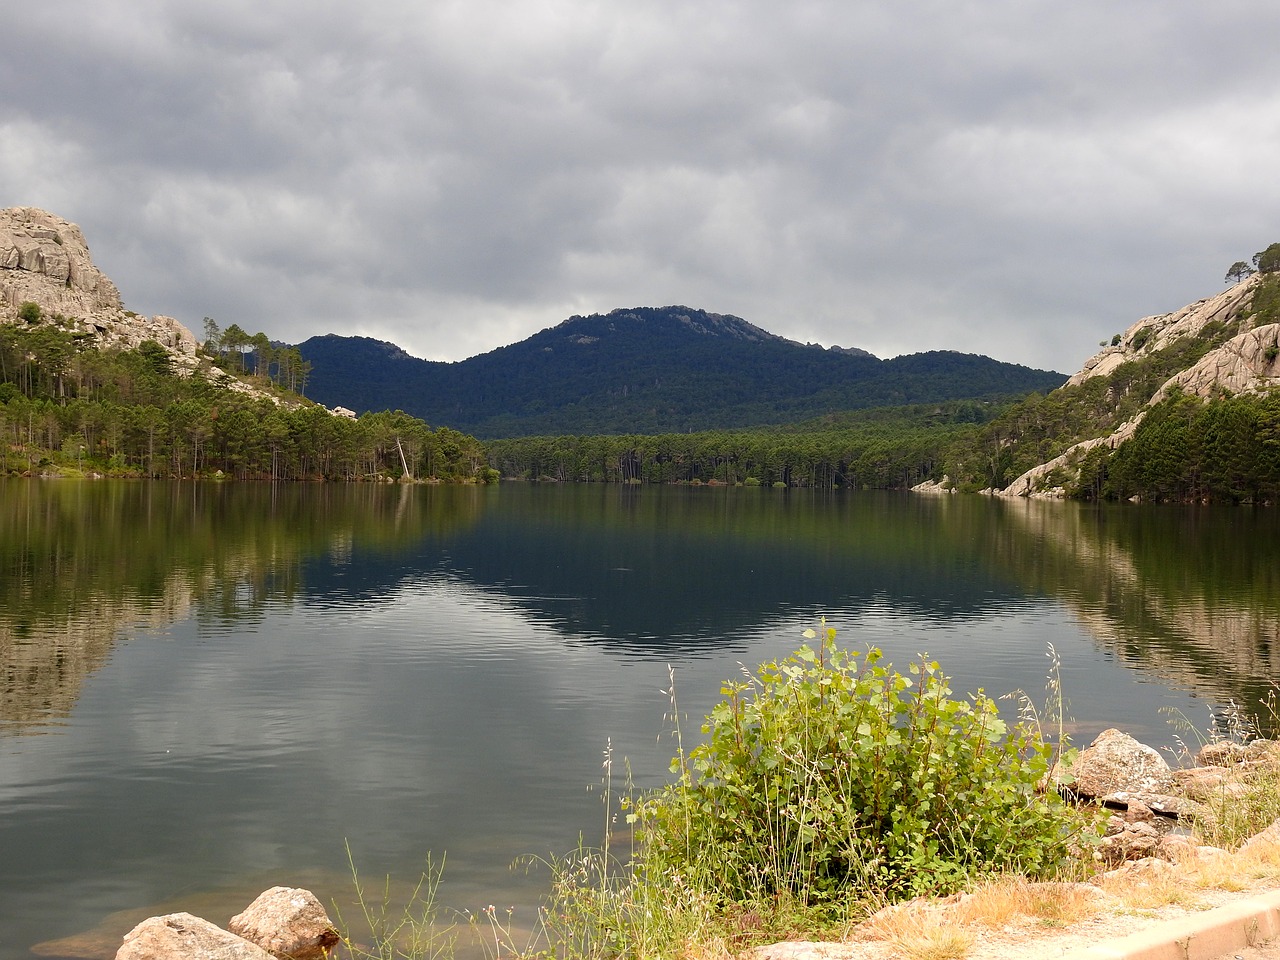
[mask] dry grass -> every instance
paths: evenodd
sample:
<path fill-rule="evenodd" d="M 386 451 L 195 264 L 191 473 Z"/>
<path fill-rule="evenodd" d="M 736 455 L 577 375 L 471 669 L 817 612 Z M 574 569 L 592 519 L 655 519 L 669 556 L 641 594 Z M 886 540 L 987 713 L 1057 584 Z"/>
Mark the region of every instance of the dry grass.
<path fill-rule="evenodd" d="M 1152 909 L 1168 906 L 1178 906 L 1188 909 L 1197 909 L 1200 899 L 1195 887 L 1188 882 L 1184 871 L 1162 860 L 1129 867 L 1100 876 L 1096 882 L 1103 891 L 1124 907 L 1136 910 Z"/>
<path fill-rule="evenodd" d="M 996 930 L 1023 919 L 1031 919 L 1044 926 L 1055 927 L 1069 926 L 1095 915 L 1102 909 L 1097 889 L 1087 884 L 1060 882 L 1035 882 L 1019 877 L 1007 877 L 990 881 L 981 885 L 957 904 L 956 911 L 957 917 L 967 923 L 974 923 Z"/>
<path fill-rule="evenodd" d="M 953 906 L 959 898 L 951 897 L 941 901 L 919 900 L 883 908 L 855 929 L 857 939 L 876 940 L 890 943 L 914 960 L 963 960 L 975 939 L 964 924 L 951 916 Z"/>
<path fill-rule="evenodd" d="M 856 929 L 861 938 L 895 942 L 916 935 L 922 930 L 954 927 L 999 930 L 1014 924 L 1029 922 L 1044 926 L 1059 927 L 1076 923 L 1096 915 L 1103 909 L 1102 897 L 1096 887 L 1087 884 L 1058 882 L 1035 882 L 1022 877 L 1010 876 L 989 880 L 979 885 L 972 892 L 936 901 L 917 901 L 880 910 Z"/>
<path fill-rule="evenodd" d="M 851 931 L 850 940 L 885 942 L 911 960 L 959 960 L 971 954 L 981 954 L 992 938 L 1053 936 L 1052 930 L 1067 934 L 1073 927 L 1108 922 L 1107 917 L 1162 915 L 1166 907 L 1184 911 L 1206 909 L 1222 899 L 1220 892 L 1236 892 L 1280 883 L 1280 843 L 1261 844 L 1233 853 L 1199 859 L 1190 857 L 1183 863 L 1132 864 L 1119 871 L 1095 877 L 1091 883 L 1035 882 L 1012 875 L 983 882 L 967 893 L 938 900 L 919 900 L 882 909 Z"/>
<path fill-rule="evenodd" d="M 971 933 L 958 926 L 942 925 L 937 927 L 925 929 L 914 935 L 907 935 L 894 940 L 893 944 L 912 960 L 963 960 L 972 946 L 974 939 Z"/>
<path fill-rule="evenodd" d="M 1179 865 L 1188 881 L 1203 889 L 1234 891 L 1244 890 L 1261 881 L 1280 881 L 1280 843 L 1259 843 L 1232 853 Z"/>

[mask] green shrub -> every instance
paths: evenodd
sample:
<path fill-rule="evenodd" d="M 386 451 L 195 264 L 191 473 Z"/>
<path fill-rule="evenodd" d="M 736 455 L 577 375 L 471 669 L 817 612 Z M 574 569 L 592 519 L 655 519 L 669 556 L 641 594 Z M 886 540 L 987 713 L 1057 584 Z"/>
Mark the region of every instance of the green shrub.
<path fill-rule="evenodd" d="M 723 905 L 790 901 L 803 908 L 842 908 L 859 899 L 899 899 L 958 890 L 970 877 L 1010 870 L 1033 876 L 1048 875 L 1066 860 L 1069 843 L 1082 820 L 1045 784 L 1054 750 L 1028 725 L 1006 726 L 992 700 L 980 692 L 966 700 L 956 700 L 936 662 L 921 662 L 906 677 L 881 664 L 881 652 L 873 648 L 864 655 L 835 648 L 835 632 L 824 625 L 818 649 L 805 646 L 785 659 L 767 663 L 746 680 L 725 685 L 723 701 L 708 716 L 703 744 L 672 762 L 678 781 L 640 804 L 633 816 L 641 827 L 642 857 L 637 871 L 644 882 L 698 890 Z"/>
<path fill-rule="evenodd" d="M 41 318 L 42 314 L 42 310 L 38 303 L 27 301 L 22 303 L 19 307 L 18 315 L 20 319 L 28 323 L 37 323 Z"/>

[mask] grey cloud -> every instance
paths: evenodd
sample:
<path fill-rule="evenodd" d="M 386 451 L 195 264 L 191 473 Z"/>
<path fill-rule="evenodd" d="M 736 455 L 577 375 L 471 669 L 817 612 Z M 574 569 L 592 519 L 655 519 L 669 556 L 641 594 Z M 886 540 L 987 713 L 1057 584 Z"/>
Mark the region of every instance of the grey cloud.
<path fill-rule="evenodd" d="M 939 2 L 848 4 L 643 0 L 622 6 L 563 0 L 535 3 L 159 3 L 152 7 L 105 0 L 30 10 L 12 25 L 9 59 L 0 65 L 0 179 L 7 202 L 43 205 L 82 224 L 98 259 L 134 309 L 173 314 L 195 328 L 205 314 L 294 340 L 329 331 L 391 338 L 419 355 L 456 359 L 518 339 L 575 312 L 678 301 L 740 315 L 784 335 L 893 353 L 948 347 L 1073 370 L 1099 340 L 1138 318 L 1213 292 L 1227 264 L 1271 242 L 1280 202 L 1263 189 L 1280 148 L 1271 48 L 1280 13 L 1240 0 L 1210 8 L 1184 0 L 1115 5 L 1000 2 L 961 6 Z"/>

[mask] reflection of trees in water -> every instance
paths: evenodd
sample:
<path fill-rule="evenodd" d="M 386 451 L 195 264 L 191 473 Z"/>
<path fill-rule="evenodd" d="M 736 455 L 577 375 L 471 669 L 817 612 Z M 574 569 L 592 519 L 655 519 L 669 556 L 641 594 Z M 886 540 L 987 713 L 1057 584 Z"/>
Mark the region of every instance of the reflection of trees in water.
<path fill-rule="evenodd" d="M 1008 543 L 1016 549 L 1002 555 L 1031 588 L 1057 594 L 1102 645 L 1121 660 L 1222 702 L 1234 699 L 1249 713 L 1258 715 L 1274 680 L 1280 677 L 1280 553 L 1274 513 L 1243 508 L 1206 509 L 1150 506 L 1095 507 L 1021 500 L 1002 504 L 1023 532 Z"/>
<path fill-rule="evenodd" d="M 17 481 L 0 485 L 0 730 L 25 730 L 71 711 L 83 678 L 104 661 L 117 637 L 129 629 L 191 618 L 212 629 L 262 617 L 270 606 L 304 598 L 383 599 L 425 573 L 440 572 L 499 598 L 572 642 L 603 643 L 628 656 L 686 656 L 712 652 L 791 616 L 888 604 L 904 616 L 940 621 L 978 618 L 1028 595 L 1059 599 L 1119 659 L 1220 701 L 1243 694 L 1254 709 L 1280 668 L 1280 541 L 1271 512 L 1141 507 L 1120 508 L 962 497 L 603 486 L 486 488 L 365 485 L 61 482 Z"/>
<path fill-rule="evenodd" d="M 510 486 L 477 526 L 448 548 L 453 573 L 571 641 L 602 645 L 628 657 L 723 656 L 728 645 L 794 618 L 888 604 L 908 617 L 954 620 L 977 617 L 1022 594 L 1005 570 L 974 564 L 970 545 L 990 513 L 989 502 L 975 498 L 926 498 L 897 493 L 595 485 Z"/>
<path fill-rule="evenodd" d="M 443 535 L 473 522 L 482 505 L 482 488 L 363 485 L 299 485 L 6 481 L 0 490 L 0 732 L 23 732 L 69 714 L 84 678 L 106 660 L 117 638 L 128 629 L 161 626 L 192 615 L 207 623 L 228 623 L 261 616 L 268 604 L 293 602 L 301 592 L 304 560 L 366 546 L 393 554 L 433 534 Z"/>
<path fill-rule="evenodd" d="M 32 732 L 70 715 L 84 678 L 108 660 L 117 638 L 131 628 L 163 626 L 189 613 L 191 598 L 190 586 L 175 577 L 164 601 L 159 604 L 99 596 L 87 601 L 81 615 L 63 620 L 15 622 L 0 614 L 0 734 Z"/>

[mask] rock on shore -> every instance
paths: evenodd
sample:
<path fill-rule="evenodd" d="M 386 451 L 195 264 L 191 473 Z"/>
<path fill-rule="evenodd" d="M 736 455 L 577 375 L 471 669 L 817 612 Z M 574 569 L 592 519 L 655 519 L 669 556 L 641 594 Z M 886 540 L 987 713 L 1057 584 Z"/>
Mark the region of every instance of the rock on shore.
<path fill-rule="evenodd" d="M 305 889 L 276 886 L 263 893 L 223 929 L 210 922 L 186 913 L 177 913 L 145 920 L 128 933 L 116 955 L 116 960 L 288 960 L 321 960 L 339 940 L 336 929 L 316 897 Z"/>

